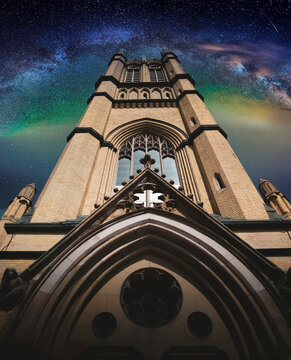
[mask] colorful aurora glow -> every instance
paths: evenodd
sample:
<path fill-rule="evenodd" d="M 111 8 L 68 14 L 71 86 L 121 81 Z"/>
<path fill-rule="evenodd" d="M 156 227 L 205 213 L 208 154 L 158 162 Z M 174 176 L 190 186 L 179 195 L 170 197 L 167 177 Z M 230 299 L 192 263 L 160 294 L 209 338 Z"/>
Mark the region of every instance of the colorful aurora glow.
<path fill-rule="evenodd" d="M 109 2 L 104 0 L 75 2 L 60 1 L 45 5 L 35 2 L 22 1 L 22 7 L 15 1 L 7 2 L 2 10 L 1 28 L 3 41 L 0 58 L 2 66 L 0 81 L 1 96 L 0 135 L 0 191 L 0 214 L 4 211 L 10 201 L 26 183 L 36 182 L 39 194 L 65 145 L 66 137 L 76 124 L 86 107 L 86 101 L 93 91 L 95 82 L 106 70 L 107 64 L 113 53 L 122 48 L 127 49 L 128 58 L 140 58 L 144 53 L 148 59 L 160 57 L 161 47 L 168 46 L 180 59 L 183 67 L 196 81 L 197 89 L 204 95 L 206 104 L 219 124 L 228 134 L 228 140 L 256 186 L 260 177 L 270 179 L 287 197 L 291 198 L 290 179 L 291 122 L 290 73 L 291 68 L 290 29 L 288 25 L 288 12 L 291 8 L 291 1 L 234 1 L 226 2 L 209 0 L 206 4 L 198 4 L 194 1 L 175 0 L 163 1 L 127 1 Z"/>

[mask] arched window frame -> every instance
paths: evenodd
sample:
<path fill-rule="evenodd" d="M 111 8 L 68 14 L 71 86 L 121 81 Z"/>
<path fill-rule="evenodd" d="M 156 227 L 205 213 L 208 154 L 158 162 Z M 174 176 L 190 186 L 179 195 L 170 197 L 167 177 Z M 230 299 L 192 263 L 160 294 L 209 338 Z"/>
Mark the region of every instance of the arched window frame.
<path fill-rule="evenodd" d="M 163 91 L 163 98 L 166 99 L 171 99 L 173 98 L 173 94 L 171 89 L 169 88 L 163 88 L 162 93 Z"/>
<path fill-rule="evenodd" d="M 121 145 L 119 149 L 118 162 L 123 159 L 127 159 L 130 160 L 129 178 L 133 178 L 134 176 L 133 161 L 134 163 L 134 153 L 139 150 L 147 154 L 152 150 L 156 150 L 159 154 L 159 158 L 161 174 L 162 177 L 166 177 L 164 162 L 164 159 L 171 158 L 175 160 L 175 167 L 179 179 L 179 172 L 176 160 L 175 153 L 175 149 L 173 145 L 167 140 L 157 135 L 150 133 L 145 132 L 134 136 L 124 141 Z M 117 165 L 117 173 L 118 171 L 118 163 Z M 143 168 L 142 163 L 140 168 Z"/>
<path fill-rule="evenodd" d="M 125 100 L 127 97 L 127 90 L 125 89 L 121 89 L 118 94 L 118 99 L 121 100 Z"/>
<path fill-rule="evenodd" d="M 162 66 L 157 64 L 153 64 L 148 66 L 149 72 L 150 81 L 153 82 L 163 82 L 165 81 L 165 77 L 162 68 Z"/>
<path fill-rule="evenodd" d="M 128 99 L 131 100 L 137 100 L 139 97 L 139 93 L 138 89 L 134 88 L 130 90 L 128 95 Z"/>
<path fill-rule="evenodd" d="M 139 82 L 140 80 L 141 67 L 138 65 L 128 65 L 126 69 L 125 78 L 125 82 L 128 83 Z"/>
<path fill-rule="evenodd" d="M 144 100 L 150 99 L 150 92 L 148 88 L 143 88 L 140 92 L 140 97 L 143 101 Z"/>
<path fill-rule="evenodd" d="M 162 99 L 162 94 L 160 89 L 159 88 L 155 88 L 151 90 L 151 97 L 155 99 Z M 154 97 L 154 94 L 157 93 L 160 95 L 158 97 Z"/>

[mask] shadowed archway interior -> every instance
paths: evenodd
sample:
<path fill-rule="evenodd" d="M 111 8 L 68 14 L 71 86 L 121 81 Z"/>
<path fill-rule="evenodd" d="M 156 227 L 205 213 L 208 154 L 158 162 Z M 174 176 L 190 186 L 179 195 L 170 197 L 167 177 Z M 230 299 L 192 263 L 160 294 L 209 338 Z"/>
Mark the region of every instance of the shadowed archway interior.
<path fill-rule="evenodd" d="M 167 269 L 172 269 L 201 292 L 213 306 L 227 329 L 239 356 L 243 359 L 247 354 L 259 352 L 262 347 L 267 348 L 273 346 L 275 341 L 284 342 L 278 329 L 271 333 L 266 330 L 266 324 L 271 322 L 274 330 L 281 324 L 275 324 L 265 305 L 266 301 L 272 301 L 262 282 L 244 264 L 243 256 L 237 257 L 228 249 L 212 238 L 212 234 L 207 235 L 188 225 L 184 218 L 171 214 L 166 217 L 154 208 L 146 211 L 138 211 L 108 224 L 86 238 L 81 237 L 54 261 L 38 281 L 38 286 L 31 292 L 19 317 L 16 333 L 18 339 L 30 346 L 30 339 L 34 339 L 34 346 L 48 353 L 53 357 L 64 356 L 76 323 L 90 301 L 107 282 L 130 265 L 149 256 L 154 256 Z M 274 303 L 273 312 L 277 308 Z"/>

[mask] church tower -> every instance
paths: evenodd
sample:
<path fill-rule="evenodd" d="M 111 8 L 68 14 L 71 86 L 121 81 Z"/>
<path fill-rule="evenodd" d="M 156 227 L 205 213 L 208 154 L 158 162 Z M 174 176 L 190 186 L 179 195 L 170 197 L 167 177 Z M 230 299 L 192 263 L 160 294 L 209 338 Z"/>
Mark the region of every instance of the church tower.
<path fill-rule="evenodd" d="M 0 264 L 3 275 L 0 292 L 0 326 L 6 359 L 15 359 L 24 354 L 36 359 L 108 359 L 164 359 L 291 359 L 290 340 L 291 274 L 289 269 L 291 256 L 290 235 L 291 226 L 289 202 L 272 183 L 261 180 L 262 199 L 227 140 L 227 134 L 216 122 L 205 105 L 192 77 L 185 73 L 176 55 L 165 47 L 159 59 L 128 59 L 123 49 L 111 58 L 107 71 L 96 83 L 83 116 L 68 137 L 66 146 L 34 207 L 30 208 L 35 192 L 35 185 L 27 185 L 13 201 L 2 219 Z M 14 213 L 18 203 L 23 204 L 20 216 L 8 219 L 7 214 Z"/>
<path fill-rule="evenodd" d="M 118 159 L 135 162 L 135 151 L 158 151 L 161 158 L 159 172 L 166 180 L 170 175 L 165 173 L 165 163 L 170 163 L 169 159 L 173 158 L 178 175 L 177 179 L 185 194 L 201 205 L 207 212 L 237 219 L 269 219 L 261 198 L 227 141 L 225 133 L 215 121 L 204 104 L 202 95 L 196 90 L 194 80 L 184 72 L 177 57 L 172 52 L 164 50 L 161 60 L 134 60 L 128 61 L 123 53 L 116 54 L 112 58 L 105 76 L 100 78 L 95 85 L 96 90 L 88 100 L 88 106 L 83 116 L 68 138 L 68 143 L 36 205 L 32 222 L 55 221 L 62 221 L 93 213 L 95 204 L 103 205 L 106 197 L 111 197 L 115 185 Z M 131 163 L 131 168 L 121 181 L 126 181 L 137 174 Z M 120 151 L 130 152 L 132 147 L 133 155 L 120 155 Z M 149 141 L 148 149 L 139 143 Z M 160 144 L 160 150 L 154 145 L 155 141 Z M 121 161 L 125 172 L 126 161 Z M 150 140 L 140 138 L 146 134 Z"/>

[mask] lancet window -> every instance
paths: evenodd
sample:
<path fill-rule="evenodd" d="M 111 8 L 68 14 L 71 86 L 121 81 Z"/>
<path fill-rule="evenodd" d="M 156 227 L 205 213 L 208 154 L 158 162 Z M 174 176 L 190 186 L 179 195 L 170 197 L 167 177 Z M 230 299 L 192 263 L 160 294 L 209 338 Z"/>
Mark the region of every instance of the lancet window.
<path fill-rule="evenodd" d="M 143 133 L 134 136 L 123 142 L 119 150 L 119 161 L 116 185 L 121 186 L 123 181 L 127 181 L 137 175 L 138 172 L 144 168 L 140 161 L 148 153 L 156 162 L 151 166 L 160 176 L 165 177 L 168 181 L 173 180 L 175 185 L 179 185 L 179 181 L 175 159 L 175 151 L 173 145 L 167 140 L 159 136 L 149 133 Z"/>
<path fill-rule="evenodd" d="M 162 69 L 163 68 L 159 65 L 149 65 L 150 81 L 153 82 L 161 82 L 165 81 L 164 75 Z"/>
<path fill-rule="evenodd" d="M 129 65 L 126 70 L 125 78 L 125 82 L 139 82 L 140 80 L 140 66 L 136 65 Z"/>

